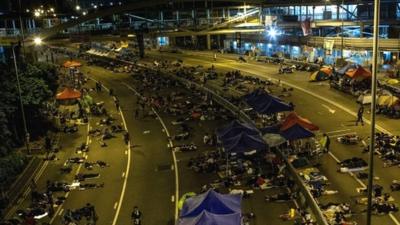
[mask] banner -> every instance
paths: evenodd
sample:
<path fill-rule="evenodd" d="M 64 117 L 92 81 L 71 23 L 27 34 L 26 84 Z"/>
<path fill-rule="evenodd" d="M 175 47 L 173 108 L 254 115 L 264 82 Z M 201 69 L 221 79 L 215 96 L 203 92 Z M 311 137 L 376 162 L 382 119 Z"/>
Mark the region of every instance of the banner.
<path fill-rule="evenodd" d="M 324 49 L 329 51 L 332 52 L 334 44 L 334 40 L 329 40 L 325 39 L 324 42 Z"/>
<path fill-rule="evenodd" d="M 307 19 L 301 22 L 301 26 L 303 33 L 304 36 L 307 36 L 312 34 L 311 25 L 311 23 L 310 18 L 307 18 Z"/>

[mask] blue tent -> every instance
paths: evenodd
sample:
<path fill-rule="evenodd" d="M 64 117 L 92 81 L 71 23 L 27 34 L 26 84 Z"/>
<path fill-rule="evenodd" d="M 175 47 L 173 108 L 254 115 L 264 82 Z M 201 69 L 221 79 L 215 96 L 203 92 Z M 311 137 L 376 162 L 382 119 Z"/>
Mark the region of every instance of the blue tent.
<path fill-rule="evenodd" d="M 293 107 L 288 104 L 284 102 L 280 99 L 276 97 L 270 95 L 264 91 L 258 90 L 255 91 L 245 96 L 244 97 L 246 103 L 259 113 L 264 114 L 271 114 L 279 112 L 288 111 L 292 111 Z"/>
<path fill-rule="evenodd" d="M 208 211 L 203 211 L 202 213 L 195 217 L 183 218 L 179 220 L 179 225 L 241 225 L 241 215 L 240 213 L 236 213 L 220 215 L 207 212 Z"/>
<path fill-rule="evenodd" d="M 180 218 L 195 217 L 201 214 L 204 210 L 217 215 L 224 214 L 241 213 L 241 202 L 242 198 L 241 195 L 220 194 L 211 189 L 205 193 L 192 197 L 186 200 L 183 206 L 180 214 Z"/>
<path fill-rule="evenodd" d="M 256 90 L 251 93 L 244 96 L 243 97 L 245 100 L 247 102 L 251 101 L 257 98 L 258 97 L 266 94 L 266 92 L 260 89 L 258 89 Z M 268 93 L 267 96 L 269 96 Z"/>
<path fill-rule="evenodd" d="M 289 111 L 293 111 L 293 106 L 290 105 L 286 103 L 275 97 L 273 97 L 271 96 L 268 102 L 265 102 L 258 105 L 254 105 L 253 107 L 258 113 L 265 114 L 272 114 L 280 112 Z"/>
<path fill-rule="evenodd" d="M 288 140 L 294 140 L 306 138 L 313 137 L 315 136 L 314 133 L 313 133 L 305 128 L 297 124 L 296 124 L 291 127 L 285 130 L 280 132 L 281 136 Z"/>
<path fill-rule="evenodd" d="M 222 139 L 224 149 L 228 152 L 232 152 L 241 153 L 246 152 L 252 150 L 265 150 L 267 146 L 265 142 L 260 135 L 251 135 L 243 132 L 233 137 L 226 139 Z"/>
<path fill-rule="evenodd" d="M 217 135 L 220 140 L 232 137 L 244 132 L 248 134 L 255 135 L 259 134 L 259 132 L 256 128 L 249 124 L 243 123 L 238 122 L 240 121 L 234 120 L 226 126 L 222 128 L 217 130 Z"/>

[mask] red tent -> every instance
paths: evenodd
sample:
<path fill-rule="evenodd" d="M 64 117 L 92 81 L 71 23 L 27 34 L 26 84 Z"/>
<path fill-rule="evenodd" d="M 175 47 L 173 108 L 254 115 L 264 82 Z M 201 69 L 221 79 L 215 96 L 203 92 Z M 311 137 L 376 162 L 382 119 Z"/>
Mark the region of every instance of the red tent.
<path fill-rule="evenodd" d="M 307 119 L 303 118 L 299 116 L 294 112 L 290 112 L 292 113 L 289 113 L 285 120 L 282 124 L 280 128 L 280 131 L 284 131 L 288 129 L 297 124 L 304 128 L 305 128 L 312 131 L 319 130 L 319 127 L 315 125 Z"/>
<path fill-rule="evenodd" d="M 367 70 L 360 66 L 356 67 L 358 68 L 348 70 L 345 74 L 351 78 L 354 79 L 363 79 L 370 78 L 372 76 L 371 72 Z"/>
<path fill-rule="evenodd" d="M 64 100 L 77 99 L 81 97 L 81 92 L 77 90 L 69 88 L 65 88 L 62 92 L 57 93 L 56 98 L 58 100 Z"/>
<path fill-rule="evenodd" d="M 63 66 L 67 68 L 80 67 L 82 64 L 80 62 L 71 60 L 68 60 L 64 62 Z"/>

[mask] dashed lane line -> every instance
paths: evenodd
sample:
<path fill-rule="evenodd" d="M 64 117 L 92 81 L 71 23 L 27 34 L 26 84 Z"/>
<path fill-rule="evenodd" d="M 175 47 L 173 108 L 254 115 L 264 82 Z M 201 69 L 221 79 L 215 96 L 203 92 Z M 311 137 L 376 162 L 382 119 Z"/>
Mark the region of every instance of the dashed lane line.
<path fill-rule="evenodd" d="M 175 198 L 178 199 L 179 199 L 179 177 L 177 161 L 176 155 L 174 150 L 172 149 L 173 163 L 174 163 L 175 171 L 174 169 L 175 175 Z M 162 126 L 168 138 L 168 143 L 169 141 L 168 147 L 172 148 L 173 147 L 173 145 L 172 140 L 171 140 L 169 131 L 166 126 L 163 120 L 159 115 L 156 110 L 152 107 L 152 110 L 155 115 L 156 115 Z M 178 211 L 179 213 L 178 205 L 178 201 L 175 201 L 175 213 L 174 217 L 176 222 L 178 219 Z M 136 90 L 126 83 L 124 82 L 121 83 L 126 86 L 129 90 L 133 91 L 137 96 L 141 96 L 140 95 Z"/>
<path fill-rule="evenodd" d="M 131 141 L 128 141 L 127 150 L 127 162 L 124 179 L 122 188 L 121 192 L 118 206 L 117 206 L 115 214 L 113 220 L 112 225 L 116 225 L 117 223 L 121 208 L 124 198 L 126 190 L 128 178 L 129 176 L 129 172 L 131 164 L 131 150 L 130 152 L 131 146 Z M 122 120 L 122 124 L 123 124 L 125 130 L 128 131 L 128 130 L 125 118 L 121 108 L 119 108 L 119 112 Z M 109 91 L 111 89 L 107 88 L 103 83 L 102 86 L 106 91 Z M 91 80 L 95 82 L 99 82 L 97 80 L 91 77 L 87 77 Z"/>
<path fill-rule="evenodd" d="M 64 209 L 63 208 L 63 204 L 61 204 L 57 209 L 52 218 L 51 218 L 49 223 L 52 224 L 55 220 L 58 215 L 62 215 L 61 214 Z M 87 124 L 87 128 L 86 145 L 88 145 L 89 144 L 90 138 L 89 134 L 90 130 L 90 119 Z M 76 176 L 80 171 L 82 167 L 82 163 L 81 165 L 80 163 L 75 173 Z M 70 193 L 70 192 L 68 192 L 63 196 L 67 199 Z M 87 158 L 87 154 L 85 153 L 83 153 L 83 156 L 86 160 Z"/>

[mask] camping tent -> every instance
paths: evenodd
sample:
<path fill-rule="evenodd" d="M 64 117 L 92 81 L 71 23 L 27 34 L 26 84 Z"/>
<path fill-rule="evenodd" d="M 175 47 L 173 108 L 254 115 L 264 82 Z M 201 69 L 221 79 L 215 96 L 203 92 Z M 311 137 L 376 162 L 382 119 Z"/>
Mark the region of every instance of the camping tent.
<path fill-rule="evenodd" d="M 215 214 L 205 211 L 204 211 L 195 217 L 183 218 L 179 220 L 179 225 L 241 225 L 241 214 L 239 213 L 226 214 L 222 215 Z"/>
<path fill-rule="evenodd" d="M 59 100 L 66 100 L 77 99 L 81 97 L 81 92 L 77 90 L 69 88 L 65 88 L 64 90 L 58 93 L 57 92 L 56 99 Z"/>
<path fill-rule="evenodd" d="M 378 101 L 378 105 L 381 106 L 386 106 L 391 107 L 397 104 L 399 104 L 399 98 L 395 96 L 391 95 L 381 95 L 383 96 L 379 96 Z"/>
<path fill-rule="evenodd" d="M 321 69 L 311 74 L 309 80 L 312 81 L 321 81 L 326 80 L 331 76 L 333 72 L 332 68 L 328 67 L 322 67 Z"/>
<path fill-rule="evenodd" d="M 347 64 L 343 67 L 336 71 L 338 74 L 344 75 L 348 70 L 352 69 L 356 69 L 358 67 L 354 64 L 350 63 L 348 64 Z"/>
<path fill-rule="evenodd" d="M 204 211 L 207 211 L 211 213 L 219 215 L 224 214 L 241 213 L 241 199 L 242 201 L 241 195 L 220 194 L 211 189 L 206 192 L 202 194 L 192 197 L 186 200 L 183 206 L 180 214 L 180 218 L 192 217 L 196 217 Z"/>
<path fill-rule="evenodd" d="M 262 90 L 257 90 L 245 96 L 244 97 L 246 103 L 259 113 L 264 114 L 273 114 L 279 112 L 290 111 L 294 110 L 292 106 L 284 102 L 280 99 L 269 94 Z"/>
<path fill-rule="evenodd" d="M 292 113 L 289 113 L 285 120 L 282 124 L 280 128 L 280 131 L 284 131 L 289 128 L 296 124 L 297 124 L 307 129 L 312 131 L 319 130 L 319 127 L 313 124 L 313 123 L 306 119 L 301 117 L 294 112 L 290 112 Z"/>
<path fill-rule="evenodd" d="M 64 67 L 69 68 L 79 67 L 83 65 L 80 63 L 80 62 L 72 60 L 68 60 L 64 62 L 63 65 Z"/>
<path fill-rule="evenodd" d="M 261 137 L 260 135 L 251 135 L 244 132 L 243 132 L 235 136 L 225 139 L 222 140 L 224 149 L 228 152 L 237 152 L 241 153 L 253 150 L 265 150 L 267 146 L 264 141 Z"/>
<path fill-rule="evenodd" d="M 255 135 L 259 134 L 259 132 L 256 128 L 249 124 L 239 122 L 238 120 L 231 121 L 228 125 L 219 129 L 217 129 L 217 137 L 221 140 L 225 138 L 227 138 L 235 136 L 241 133 L 242 132 L 244 132 L 248 134 Z"/>
<path fill-rule="evenodd" d="M 360 66 L 356 67 L 358 68 L 353 69 L 349 69 L 345 74 L 349 77 L 353 79 L 362 80 L 369 78 L 371 78 L 372 75 L 370 71 L 367 70 Z"/>

